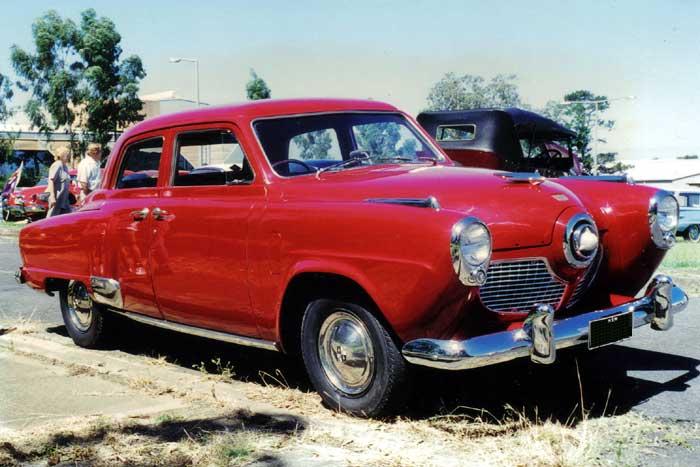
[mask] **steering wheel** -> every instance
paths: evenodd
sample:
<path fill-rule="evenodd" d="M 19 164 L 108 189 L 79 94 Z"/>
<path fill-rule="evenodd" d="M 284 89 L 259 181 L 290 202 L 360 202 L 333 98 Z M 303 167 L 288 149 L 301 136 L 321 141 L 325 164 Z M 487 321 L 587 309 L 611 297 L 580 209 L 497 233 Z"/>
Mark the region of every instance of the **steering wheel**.
<path fill-rule="evenodd" d="M 289 159 L 281 160 L 271 164 L 272 168 L 275 168 L 282 165 L 297 164 L 303 166 L 309 173 L 318 171 L 315 167 L 301 160 L 297 159 Z"/>

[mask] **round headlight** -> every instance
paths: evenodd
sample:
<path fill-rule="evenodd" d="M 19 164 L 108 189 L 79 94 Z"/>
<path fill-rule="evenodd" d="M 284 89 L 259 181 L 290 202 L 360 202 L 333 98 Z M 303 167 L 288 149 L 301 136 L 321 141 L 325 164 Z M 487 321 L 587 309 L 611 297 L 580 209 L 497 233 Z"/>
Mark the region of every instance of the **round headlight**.
<path fill-rule="evenodd" d="M 666 249 L 672 247 L 675 242 L 675 235 L 679 220 L 679 205 L 676 199 L 670 192 L 660 191 L 654 195 L 650 201 L 649 212 L 649 221 L 652 239 L 659 248 Z"/>
<path fill-rule="evenodd" d="M 595 223 L 591 217 L 586 214 L 581 213 L 573 216 L 567 223 L 565 235 L 563 243 L 565 257 L 570 264 L 577 268 L 586 268 L 594 259 L 599 247 L 599 234 Z"/>
<path fill-rule="evenodd" d="M 492 245 L 490 232 L 484 223 L 472 216 L 461 220 L 453 225 L 451 239 L 451 253 L 454 270 L 458 274 L 460 281 L 466 285 L 483 285 L 486 279 L 486 269 L 491 256 Z"/>

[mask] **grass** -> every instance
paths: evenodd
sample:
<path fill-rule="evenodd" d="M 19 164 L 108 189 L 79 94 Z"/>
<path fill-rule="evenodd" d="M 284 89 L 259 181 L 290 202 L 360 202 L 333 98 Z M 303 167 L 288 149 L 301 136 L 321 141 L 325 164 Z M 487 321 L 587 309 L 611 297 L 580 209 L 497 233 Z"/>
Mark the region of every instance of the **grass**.
<path fill-rule="evenodd" d="M 700 244 L 697 244 L 682 240 L 679 240 L 674 247 L 669 250 L 661 266 L 662 268 L 673 269 L 691 269 L 700 274 Z"/>

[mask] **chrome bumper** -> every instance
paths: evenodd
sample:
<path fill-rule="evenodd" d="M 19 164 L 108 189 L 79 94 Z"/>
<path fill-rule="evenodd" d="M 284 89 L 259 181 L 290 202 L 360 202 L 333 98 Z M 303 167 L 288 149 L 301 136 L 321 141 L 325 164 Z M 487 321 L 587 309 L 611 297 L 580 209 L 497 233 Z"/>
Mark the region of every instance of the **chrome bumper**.
<path fill-rule="evenodd" d="M 648 324 L 655 330 L 669 330 L 673 323 L 673 315 L 685 309 L 689 299 L 682 289 L 674 285 L 668 276 L 658 275 L 652 280 L 643 297 L 615 307 L 586 313 L 560 320 L 554 320 L 552 307 L 540 305 L 527 319 L 521 329 L 500 332 L 475 337 L 460 341 L 452 340 L 418 339 L 411 341 L 404 345 L 402 352 L 407 361 L 419 365 L 448 370 L 460 370 L 481 367 L 528 356 L 537 363 L 553 363 L 556 359 L 556 349 L 588 343 L 589 324 L 591 321 L 633 311 L 633 327 L 638 327 Z"/>

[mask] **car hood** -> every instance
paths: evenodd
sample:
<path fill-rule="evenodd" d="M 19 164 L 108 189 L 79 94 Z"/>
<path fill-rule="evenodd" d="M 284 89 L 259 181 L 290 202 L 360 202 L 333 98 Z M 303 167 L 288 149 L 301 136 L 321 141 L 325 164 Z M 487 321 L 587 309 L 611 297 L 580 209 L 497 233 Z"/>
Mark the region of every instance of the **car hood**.
<path fill-rule="evenodd" d="M 547 245 L 551 242 L 553 229 L 557 219 L 564 210 L 573 206 L 585 211 L 579 199 L 568 189 L 552 181 L 533 184 L 526 182 L 515 182 L 502 177 L 506 172 L 447 166 L 415 166 L 397 165 L 361 168 L 321 174 L 319 181 L 311 182 L 316 186 L 312 190 L 309 183 L 291 183 L 285 191 L 285 198 L 292 199 L 299 195 L 307 199 L 310 193 L 325 200 L 356 201 L 427 198 L 431 196 L 435 197 L 441 209 L 452 210 L 475 216 L 485 222 L 491 230 L 495 249 L 518 248 Z M 304 177 L 297 177 L 297 181 L 301 182 Z"/>

